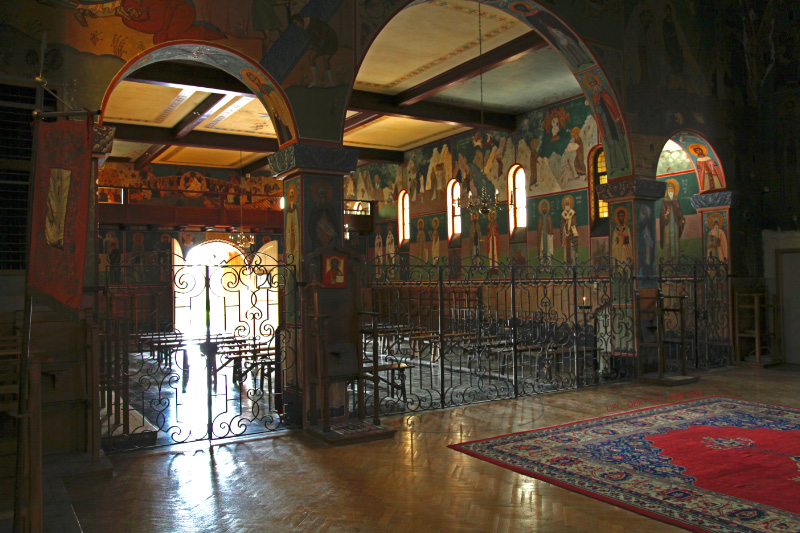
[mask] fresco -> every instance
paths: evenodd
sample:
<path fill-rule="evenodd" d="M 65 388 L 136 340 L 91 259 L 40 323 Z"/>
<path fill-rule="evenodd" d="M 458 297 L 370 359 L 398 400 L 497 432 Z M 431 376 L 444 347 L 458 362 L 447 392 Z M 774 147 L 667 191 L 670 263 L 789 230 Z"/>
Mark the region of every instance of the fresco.
<path fill-rule="evenodd" d="M 446 185 L 453 177 L 453 153 L 450 141 L 442 143 L 429 145 L 406 152 L 405 156 L 406 160 L 403 179 L 410 196 L 412 214 L 429 212 L 440 209 L 444 202 Z"/>
<path fill-rule="evenodd" d="M 331 177 L 307 176 L 303 180 L 303 225 L 304 232 L 303 249 L 304 255 L 320 249 L 342 244 L 342 232 L 343 228 L 342 217 L 342 205 L 341 187 L 332 185 L 337 181 Z"/>
<path fill-rule="evenodd" d="M 517 146 L 517 160 L 525 169 L 529 181 L 528 194 L 538 196 L 587 187 L 587 173 L 588 151 L 598 143 L 597 125 L 584 96 L 570 101 L 531 112 L 524 116 L 520 122 Z"/>
<path fill-rule="evenodd" d="M 585 190 L 528 199 L 528 238 L 527 242 L 528 258 L 531 263 L 545 263 L 555 259 L 559 262 L 570 264 L 589 261 L 589 219 L 588 194 Z"/>
<path fill-rule="evenodd" d="M 400 165 L 387 163 L 373 163 L 360 166 L 355 172 L 344 177 L 344 199 L 374 201 L 379 219 L 397 219 L 397 200 L 400 191 L 406 188 L 403 176 L 403 170 Z"/>
<path fill-rule="evenodd" d="M 656 285 L 655 276 L 657 275 L 656 252 L 657 243 L 656 240 L 656 227 L 653 202 L 639 201 L 636 204 L 636 257 L 637 275 L 641 278 L 640 287 L 652 287 Z"/>
<path fill-rule="evenodd" d="M 446 256 L 447 234 L 446 216 L 442 215 L 428 215 L 411 219 L 411 236 L 409 250 L 411 256 L 423 262 L 438 264 Z"/>
<path fill-rule="evenodd" d="M 631 202 L 621 202 L 610 205 L 611 239 L 611 256 L 615 262 L 633 264 L 636 256 L 634 250 L 634 236 L 632 210 L 633 206 Z"/>
<path fill-rule="evenodd" d="M 704 249 L 704 256 L 713 258 L 719 261 L 729 263 L 730 261 L 729 235 L 728 210 L 722 210 L 720 211 L 709 211 L 703 213 Z"/>
<path fill-rule="evenodd" d="M 122 203 L 121 190 L 125 187 L 127 198 L 126 202 L 144 205 L 209 207 L 241 205 L 250 208 L 277 208 L 277 200 L 283 193 L 283 183 L 265 172 L 256 172 L 245 178 L 235 170 L 181 167 L 170 165 L 149 165 L 137 171 L 132 163 L 117 163 L 107 162 L 98 169 L 98 194 L 100 203 Z"/>
<path fill-rule="evenodd" d="M 299 178 L 293 178 L 285 181 L 284 235 L 286 246 L 286 262 L 291 264 L 298 265 L 301 257 L 301 245 L 302 239 L 299 225 L 301 213 L 301 206 L 298 202 L 301 190 Z"/>
<path fill-rule="evenodd" d="M 461 184 L 462 202 L 466 202 L 470 196 L 478 196 L 484 189 L 489 196 L 497 196 L 502 199 L 507 197 L 507 172 L 509 167 L 514 164 L 515 157 L 513 136 L 509 133 L 486 130 L 481 132 L 477 131 L 458 136 L 452 139 L 454 165 L 452 170 L 453 176 Z"/>
<path fill-rule="evenodd" d="M 682 256 L 697 258 L 702 257 L 702 222 L 700 216 L 691 204 L 691 196 L 699 193 L 697 178 L 694 171 L 658 177 L 659 181 L 666 181 L 667 185 L 665 197 L 655 203 L 655 212 L 658 217 L 657 225 L 657 239 L 659 244 L 657 248 L 657 261 L 672 262 L 676 261 Z"/>
<path fill-rule="evenodd" d="M 690 133 L 686 133 L 675 137 L 679 144 L 684 148 L 697 172 L 699 187 L 701 192 L 725 189 L 726 183 L 722 168 L 716 154 L 707 141 L 698 135 Z"/>

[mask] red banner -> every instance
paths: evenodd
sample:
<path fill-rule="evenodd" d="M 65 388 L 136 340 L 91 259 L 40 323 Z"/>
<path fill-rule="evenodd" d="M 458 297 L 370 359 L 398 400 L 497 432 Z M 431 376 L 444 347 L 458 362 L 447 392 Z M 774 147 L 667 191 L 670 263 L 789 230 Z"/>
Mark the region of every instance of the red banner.
<path fill-rule="evenodd" d="M 86 254 L 91 170 L 92 121 L 90 117 L 85 120 L 70 120 L 64 119 L 53 122 L 37 121 L 34 132 L 36 157 L 33 190 L 30 251 L 27 275 L 27 282 L 32 292 L 46 303 L 64 306 L 72 310 L 80 310 L 83 296 L 83 279 Z"/>

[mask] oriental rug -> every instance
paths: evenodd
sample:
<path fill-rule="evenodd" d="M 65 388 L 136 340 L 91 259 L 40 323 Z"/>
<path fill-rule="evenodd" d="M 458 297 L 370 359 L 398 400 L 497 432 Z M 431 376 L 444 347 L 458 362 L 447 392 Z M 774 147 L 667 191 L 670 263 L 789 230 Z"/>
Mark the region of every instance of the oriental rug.
<path fill-rule="evenodd" d="M 495 464 L 595 498 L 661 521 L 696 531 L 743 532 L 800 531 L 800 409 L 713 397 L 645 409 L 584 421 L 452 445 L 454 449 Z"/>

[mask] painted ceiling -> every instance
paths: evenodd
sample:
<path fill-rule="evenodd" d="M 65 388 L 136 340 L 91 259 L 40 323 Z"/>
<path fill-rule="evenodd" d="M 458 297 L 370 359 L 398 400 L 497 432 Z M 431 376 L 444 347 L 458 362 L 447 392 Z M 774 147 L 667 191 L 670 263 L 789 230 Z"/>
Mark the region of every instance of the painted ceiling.
<path fill-rule="evenodd" d="M 457 67 L 495 49 L 500 50 L 532 31 L 524 23 L 491 6 L 481 5 L 480 32 L 477 2 L 465 0 L 431 0 L 415 4 L 400 12 L 377 37 L 359 70 L 354 90 L 395 96 L 425 83 L 434 83 Z M 191 130 L 202 133 L 235 135 L 268 139 L 277 138 L 272 122 L 260 101 L 243 94 L 227 93 L 210 88 L 123 81 L 113 90 L 103 120 L 114 123 L 172 129 L 185 122 L 204 100 L 215 92 L 223 94 L 213 111 Z M 481 109 L 516 115 L 579 94 L 580 87 L 561 57 L 547 45 L 514 55 L 512 60 L 491 65 L 480 74 L 470 74 L 447 84 L 425 96 L 427 102 L 446 104 L 472 110 Z M 398 151 L 405 151 L 470 129 L 469 124 L 379 114 L 352 128 L 346 128 L 343 140 L 346 146 Z M 245 152 L 241 158 L 237 149 L 215 149 L 205 146 L 168 146 L 151 159 L 152 163 L 239 168 L 263 157 L 267 152 Z M 112 157 L 134 161 L 148 154 L 157 145 L 144 139 L 115 141 Z M 357 118 L 355 111 L 348 111 L 347 118 Z"/>

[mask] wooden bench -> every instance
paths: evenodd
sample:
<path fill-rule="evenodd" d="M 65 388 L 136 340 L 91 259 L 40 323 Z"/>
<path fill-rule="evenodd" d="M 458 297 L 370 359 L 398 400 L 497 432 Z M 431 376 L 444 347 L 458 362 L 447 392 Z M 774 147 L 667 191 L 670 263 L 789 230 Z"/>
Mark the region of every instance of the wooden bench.
<path fill-rule="evenodd" d="M 378 378 L 383 382 L 387 384 L 391 392 L 398 391 L 403 402 L 407 402 L 407 394 L 405 384 L 406 379 L 405 370 L 414 366 L 400 361 L 397 363 L 391 363 L 379 364 L 377 367 Z M 376 368 L 374 365 L 366 365 L 362 368 L 365 379 L 373 379 Z M 390 372 L 389 380 L 381 376 L 380 372 Z M 395 379 L 395 372 L 399 372 L 399 384 Z"/>

